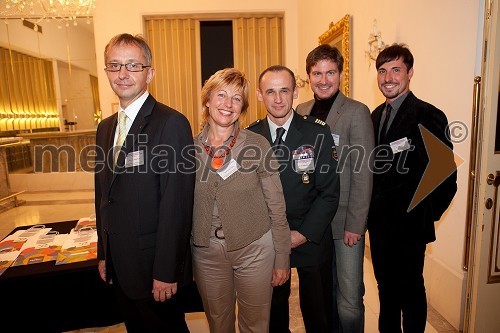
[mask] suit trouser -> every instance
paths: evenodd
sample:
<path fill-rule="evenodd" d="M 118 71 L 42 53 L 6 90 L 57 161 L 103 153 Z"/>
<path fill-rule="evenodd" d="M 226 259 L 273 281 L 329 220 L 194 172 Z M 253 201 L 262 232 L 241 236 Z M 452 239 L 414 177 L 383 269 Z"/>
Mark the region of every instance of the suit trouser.
<path fill-rule="evenodd" d="M 122 315 L 128 333 L 154 333 L 158 332 L 175 333 L 190 333 L 185 320 L 185 316 L 183 311 L 177 303 L 177 297 L 175 296 L 170 300 L 163 302 L 159 302 L 155 301 L 153 295 L 144 299 L 130 299 L 124 292 L 119 282 L 119 278 L 116 275 L 111 257 L 111 254 L 106 261 L 106 267 L 107 277 L 113 282 L 111 285 L 113 289 L 118 306 Z M 108 247 L 107 252 L 110 253 L 110 243 L 108 242 Z"/>
<path fill-rule="evenodd" d="M 360 333 L 364 332 L 364 309 L 363 298 L 365 291 L 363 279 L 363 268 L 365 241 L 365 236 L 362 236 L 355 246 L 350 247 L 345 245 L 343 239 L 334 239 L 333 256 L 333 263 L 332 267 L 333 273 L 333 333 Z"/>
<path fill-rule="evenodd" d="M 383 333 L 401 333 L 401 317 L 403 322 L 403 332 L 408 333 L 423 333 L 425 329 L 427 313 L 427 307 L 423 273 L 426 244 L 420 241 L 402 238 L 398 239 L 382 231 L 369 229 L 370 246 L 374 271 L 378 286 L 380 303 L 379 326 L 379 331 Z"/>
<path fill-rule="evenodd" d="M 126 329 L 128 333 L 190 333 L 185 320 L 184 314 L 177 303 L 176 296 L 171 299 L 164 302 L 158 302 L 154 300 L 153 295 L 145 299 L 133 300 L 126 296 L 115 277 L 112 285 L 118 305 L 123 316 Z"/>
<path fill-rule="evenodd" d="M 300 306 L 305 327 L 307 333 L 326 332 L 331 332 L 332 326 L 333 300 L 332 296 L 333 290 L 332 261 L 333 260 L 329 259 L 317 266 L 297 267 L 297 271 L 299 279 L 299 292 Z M 289 333 L 289 298 L 291 286 L 290 278 L 283 286 L 274 287 L 271 311 L 270 333 Z"/>
<path fill-rule="evenodd" d="M 204 310 L 208 320 L 211 333 L 235 333 L 235 302 L 238 301 L 238 326 L 240 333 L 264 333 L 268 332 L 272 290 L 271 285 L 275 254 L 271 231 L 269 231 L 259 239 L 241 249 L 233 251 L 227 251 L 225 240 L 211 236 L 209 247 L 192 246 L 194 276 L 203 302 Z"/>

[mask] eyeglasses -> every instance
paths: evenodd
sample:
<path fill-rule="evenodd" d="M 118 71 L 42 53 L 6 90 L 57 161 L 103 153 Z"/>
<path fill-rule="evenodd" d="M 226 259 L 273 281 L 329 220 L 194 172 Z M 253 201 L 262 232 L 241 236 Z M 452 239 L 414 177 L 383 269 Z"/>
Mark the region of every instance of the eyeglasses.
<path fill-rule="evenodd" d="M 126 70 L 130 72 L 140 72 L 147 68 L 152 67 L 150 66 L 144 65 L 141 63 L 129 63 L 125 64 L 113 63 L 106 63 L 105 66 L 105 71 L 112 72 L 116 72 L 120 71 L 122 66 L 125 66 Z"/>

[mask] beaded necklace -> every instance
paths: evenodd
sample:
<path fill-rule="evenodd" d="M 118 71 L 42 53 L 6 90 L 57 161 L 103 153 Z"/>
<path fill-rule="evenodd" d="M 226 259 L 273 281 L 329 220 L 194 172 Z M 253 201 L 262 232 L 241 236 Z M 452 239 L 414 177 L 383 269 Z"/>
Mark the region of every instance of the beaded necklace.
<path fill-rule="evenodd" d="M 224 159 L 229 153 L 235 144 L 239 133 L 239 128 L 237 128 L 234 136 L 230 143 L 222 153 L 218 155 L 215 155 L 215 153 L 212 147 L 203 143 L 204 148 L 208 155 L 212 158 L 211 162 L 211 166 L 216 170 L 220 169 L 224 162 Z"/>

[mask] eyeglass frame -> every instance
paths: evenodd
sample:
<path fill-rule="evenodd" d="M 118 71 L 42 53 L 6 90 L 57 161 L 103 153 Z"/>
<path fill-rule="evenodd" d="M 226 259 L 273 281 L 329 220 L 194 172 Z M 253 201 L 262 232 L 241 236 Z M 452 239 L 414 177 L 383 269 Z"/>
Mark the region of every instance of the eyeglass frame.
<path fill-rule="evenodd" d="M 109 68 L 105 67 L 104 70 L 108 72 L 117 72 L 121 71 L 121 68 L 124 67 L 129 72 L 140 72 L 144 71 L 145 68 L 151 68 L 151 65 L 145 65 L 141 63 L 132 62 L 125 64 L 123 64 L 111 62 L 110 63 L 106 63 L 105 66 L 110 65 L 118 65 L 120 66 L 118 70 L 110 70 Z M 131 70 L 126 66 L 133 65 L 141 65 L 141 70 Z"/>

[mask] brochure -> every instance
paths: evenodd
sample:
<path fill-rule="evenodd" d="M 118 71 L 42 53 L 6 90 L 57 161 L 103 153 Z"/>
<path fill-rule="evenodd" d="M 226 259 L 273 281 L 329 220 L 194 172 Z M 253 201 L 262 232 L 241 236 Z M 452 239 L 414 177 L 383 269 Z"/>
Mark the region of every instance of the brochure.
<path fill-rule="evenodd" d="M 19 230 L 17 231 L 0 242 L 0 275 L 4 273 L 7 268 L 14 262 L 21 252 L 22 247 L 28 240 L 33 239 L 37 239 L 39 235 L 47 234 L 52 228 L 47 228 L 43 225 L 37 225 L 25 230 Z"/>
<path fill-rule="evenodd" d="M 41 235 L 37 238 L 31 238 L 25 242 L 21 249 L 21 252 L 17 258 L 12 264 L 12 267 L 32 264 L 56 260 L 59 252 L 61 249 L 65 239 L 68 234 L 60 234 L 56 231 L 51 231 L 45 235 Z"/>
<path fill-rule="evenodd" d="M 95 229 L 91 227 L 79 228 L 78 232 L 74 227 L 66 238 L 61 249 L 58 254 L 56 262 L 56 265 L 66 264 L 71 263 L 95 259 L 97 258 L 97 233 Z"/>

